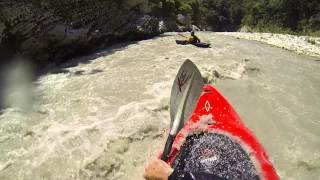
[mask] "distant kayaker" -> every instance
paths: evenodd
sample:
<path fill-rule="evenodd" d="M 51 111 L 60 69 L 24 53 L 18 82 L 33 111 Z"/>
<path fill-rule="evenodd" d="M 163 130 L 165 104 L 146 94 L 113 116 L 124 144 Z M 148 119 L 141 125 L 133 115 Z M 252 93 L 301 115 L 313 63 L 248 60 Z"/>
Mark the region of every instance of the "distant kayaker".
<path fill-rule="evenodd" d="M 196 36 L 194 31 L 191 31 L 191 35 L 188 40 L 188 41 L 190 44 L 199 43 L 201 42 L 199 38 Z"/>

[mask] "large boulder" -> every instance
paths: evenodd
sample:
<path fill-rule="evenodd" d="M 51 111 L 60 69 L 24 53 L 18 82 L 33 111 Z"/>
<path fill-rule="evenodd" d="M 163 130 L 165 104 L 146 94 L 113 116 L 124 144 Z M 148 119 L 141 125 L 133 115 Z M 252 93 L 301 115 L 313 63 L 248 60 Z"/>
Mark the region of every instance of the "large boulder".
<path fill-rule="evenodd" d="M 201 31 L 201 29 L 195 25 L 192 25 L 191 28 L 193 31 Z"/>
<path fill-rule="evenodd" d="M 191 17 L 188 15 L 178 14 L 177 17 L 177 21 L 180 25 L 185 26 L 191 26 Z"/>
<path fill-rule="evenodd" d="M 238 32 L 249 33 L 253 32 L 252 28 L 251 28 L 248 26 L 245 25 L 241 27 L 238 31 Z"/>
<path fill-rule="evenodd" d="M 68 58 L 90 52 L 122 40 L 135 40 L 148 38 L 160 34 L 157 18 L 145 15 L 145 11 L 149 1 L 143 0 L 127 0 L 123 1 L 105 0 L 76 0 L 78 1 L 70 0 L 57 1 L 47 0 L 30 1 L 12 0 L 8 0 L 0 4 L 0 58 L 15 54 L 19 54 L 30 58 L 37 66 L 42 67 L 53 62 L 58 63 Z"/>
<path fill-rule="evenodd" d="M 179 28 L 177 24 L 175 19 L 161 19 L 159 22 L 159 30 L 162 34 L 164 32 L 179 31 Z"/>
<path fill-rule="evenodd" d="M 318 13 L 311 16 L 309 20 L 309 23 L 316 24 L 318 24 L 319 26 L 320 22 L 320 12 L 318 12 Z"/>
<path fill-rule="evenodd" d="M 178 27 L 179 31 L 190 31 L 192 30 L 191 17 L 188 15 L 178 14 L 176 18 L 177 24 L 178 22 Z"/>

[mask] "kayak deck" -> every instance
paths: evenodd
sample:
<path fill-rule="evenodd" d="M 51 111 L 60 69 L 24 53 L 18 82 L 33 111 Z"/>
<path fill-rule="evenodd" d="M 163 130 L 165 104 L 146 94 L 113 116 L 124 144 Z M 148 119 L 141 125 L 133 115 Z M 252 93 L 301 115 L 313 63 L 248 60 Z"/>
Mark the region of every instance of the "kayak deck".
<path fill-rule="evenodd" d="M 181 148 L 186 141 L 187 138 L 193 135 L 202 133 L 211 134 L 219 134 L 227 136 L 240 145 L 247 153 L 254 164 L 258 173 L 262 179 L 270 179 L 268 180 L 278 179 L 276 172 L 269 160 L 265 150 L 252 133 L 248 130 L 232 107 L 216 89 L 211 86 L 204 86 L 203 92 L 195 109 L 190 119 L 186 123 L 182 130 L 178 134 L 175 139 L 171 153 L 170 152 L 168 163 L 172 165 L 179 154 Z"/>

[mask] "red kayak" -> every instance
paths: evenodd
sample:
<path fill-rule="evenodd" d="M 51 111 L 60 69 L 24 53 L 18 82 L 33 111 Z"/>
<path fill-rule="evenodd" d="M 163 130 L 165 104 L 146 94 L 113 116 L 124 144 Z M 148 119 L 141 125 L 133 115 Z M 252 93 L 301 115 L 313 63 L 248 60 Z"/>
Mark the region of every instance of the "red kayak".
<path fill-rule="evenodd" d="M 175 138 L 169 158 L 167 162 L 172 166 L 175 166 L 175 162 L 178 156 L 182 154 L 184 144 L 187 142 L 189 137 L 199 134 L 214 134 L 218 135 L 220 139 L 226 137 L 230 139 L 235 144 L 239 145 L 247 155 L 247 159 L 253 163 L 254 171 L 258 174 L 255 179 L 260 179 L 275 180 L 279 179 L 275 170 L 264 149 L 255 137 L 245 126 L 238 115 L 232 107 L 220 93 L 216 89 L 209 85 L 205 86 L 194 111 L 190 118 L 179 132 Z M 233 163 L 230 155 L 224 159 L 229 158 L 228 161 Z M 213 163 L 218 158 L 210 158 Z M 213 143 L 219 144 L 219 141 L 210 141 Z M 222 148 L 222 152 L 227 151 Z M 240 164 L 243 162 L 240 159 Z M 228 174 L 223 176 L 228 177 Z M 208 160 L 203 162 L 209 162 Z"/>

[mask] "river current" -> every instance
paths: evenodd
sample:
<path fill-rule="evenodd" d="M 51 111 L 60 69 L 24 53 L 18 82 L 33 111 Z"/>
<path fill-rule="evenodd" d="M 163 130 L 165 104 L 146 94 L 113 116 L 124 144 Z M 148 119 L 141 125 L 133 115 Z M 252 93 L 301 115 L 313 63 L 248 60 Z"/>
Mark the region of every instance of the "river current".
<path fill-rule="evenodd" d="M 178 45 L 173 41 L 180 38 L 172 32 L 153 39 L 116 45 L 88 56 L 72 60 L 31 82 L 27 79 L 28 70 L 18 66 L 8 73 L 8 83 L 4 88 L 6 104 L 11 108 L 3 109 L 0 118 L 0 179 L 12 180 L 21 179 L 31 180 L 38 179 L 119 179 L 124 180 L 141 179 L 145 164 L 161 150 L 169 123 L 169 99 L 172 82 L 181 64 L 187 59 L 192 60 L 198 67 L 208 83 L 212 84 L 228 99 L 245 123 L 255 134 L 265 148 L 281 179 L 320 179 L 320 59 L 301 55 L 255 41 L 244 40 L 212 33 L 200 33 L 199 38 L 212 42 L 212 48 L 200 48 L 190 45 Z"/>

